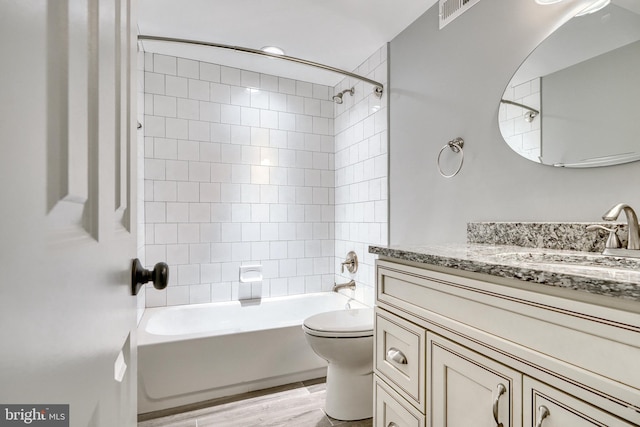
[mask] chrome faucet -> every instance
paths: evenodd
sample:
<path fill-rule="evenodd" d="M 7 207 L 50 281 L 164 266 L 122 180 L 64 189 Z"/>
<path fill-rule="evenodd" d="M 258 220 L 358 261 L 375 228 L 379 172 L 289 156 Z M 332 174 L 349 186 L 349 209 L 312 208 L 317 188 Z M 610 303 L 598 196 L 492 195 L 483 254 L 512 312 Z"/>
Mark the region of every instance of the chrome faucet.
<path fill-rule="evenodd" d="M 628 204 L 621 203 L 614 206 L 602 216 L 603 220 L 610 221 L 616 221 L 622 211 L 624 211 L 627 220 L 628 228 L 628 233 L 627 246 L 626 250 L 631 251 L 638 251 L 640 254 L 640 229 L 637 216 L 635 212 Z M 640 256 L 640 255 L 628 255 L 626 256 Z M 625 256 L 621 252 L 619 255 Z"/>

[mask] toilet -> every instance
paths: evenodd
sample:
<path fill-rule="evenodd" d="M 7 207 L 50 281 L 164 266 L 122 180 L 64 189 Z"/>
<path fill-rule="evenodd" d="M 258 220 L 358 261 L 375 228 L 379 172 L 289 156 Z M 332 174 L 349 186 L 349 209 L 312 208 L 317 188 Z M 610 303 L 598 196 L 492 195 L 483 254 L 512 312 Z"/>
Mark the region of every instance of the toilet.
<path fill-rule="evenodd" d="M 309 317 L 302 323 L 307 341 L 316 354 L 328 362 L 326 385 L 326 395 L 325 412 L 334 419 L 348 421 L 373 417 L 373 328 L 374 316 L 372 307 L 362 309 L 349 309 L 326 312 Z"/>

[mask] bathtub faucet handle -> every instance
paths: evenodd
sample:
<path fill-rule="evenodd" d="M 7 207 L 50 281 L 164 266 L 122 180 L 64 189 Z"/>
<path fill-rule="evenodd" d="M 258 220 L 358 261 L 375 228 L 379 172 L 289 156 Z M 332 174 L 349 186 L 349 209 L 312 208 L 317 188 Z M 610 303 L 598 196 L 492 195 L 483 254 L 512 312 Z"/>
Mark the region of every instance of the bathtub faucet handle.
<path fill-rule="evenodd" d="M 352 268 L 353 264 L 354 264 L 353 260 L 349 260 L 341 263 L 341 273 L 344 273 L 344 268 L 346 264 L 348 266 L 347 269 Z"/>
<path fill-rule="evenodd" d="M 147 282 L 152 281 L 155 289 L 161 290 L 167 287 L 169 272 L 169 268 L 167 264 L 163 262 L 156 263 L 153 270 L 144 269 L 139 259 L 137 258 L 133 260 L 131 271 L 131 283 L 132 295 L 137 295 L 141 287 Z"/>
<path fill-rule="evenodd" d="M 345 261 L 341 263 L 341 273 L 344 273 L 345 264 L 347 267 L 348 272 L 352 274 L 356 272 L 358 268 L 358 259 L 356 254 L 354 251 L 350 251 L 347 255 Z"/>

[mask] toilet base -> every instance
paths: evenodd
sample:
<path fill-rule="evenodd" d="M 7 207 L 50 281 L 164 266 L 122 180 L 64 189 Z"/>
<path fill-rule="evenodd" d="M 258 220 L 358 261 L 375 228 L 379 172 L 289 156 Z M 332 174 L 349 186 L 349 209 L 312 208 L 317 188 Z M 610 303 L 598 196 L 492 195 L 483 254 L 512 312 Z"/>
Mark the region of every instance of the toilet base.
<path fill-rule="evenodd" d="M 370 418 L 373 416 L 373 371 L 366 374 L 354 374 L 350 368 L 342 368 L 330 363 L 327 370 L 325 411 L 328 416 L 337 420 L 348 421 Z"/>

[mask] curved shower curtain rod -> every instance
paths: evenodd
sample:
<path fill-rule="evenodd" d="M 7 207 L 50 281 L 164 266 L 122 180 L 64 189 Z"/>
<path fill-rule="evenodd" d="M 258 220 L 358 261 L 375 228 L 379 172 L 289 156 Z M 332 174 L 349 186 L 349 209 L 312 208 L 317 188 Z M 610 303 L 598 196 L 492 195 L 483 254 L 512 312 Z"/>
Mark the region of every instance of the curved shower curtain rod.
<path fill-rule="evenodd" d="M 147 40 L 152 41 L 160 41 L 192 44 L 231 50 L 285 60 L 302 64 L 341 74 L 366 82 L 374 86 L 374 94 L 380 98 L 383 92 L 383 84 L 351 72 L 300 58 L 266 52 L 261 50 L 237 46 L 209 42 L 185 39 L 158 36 L 142 35 L 138 35 L 138 40 L 143 41 Z"/>

